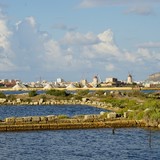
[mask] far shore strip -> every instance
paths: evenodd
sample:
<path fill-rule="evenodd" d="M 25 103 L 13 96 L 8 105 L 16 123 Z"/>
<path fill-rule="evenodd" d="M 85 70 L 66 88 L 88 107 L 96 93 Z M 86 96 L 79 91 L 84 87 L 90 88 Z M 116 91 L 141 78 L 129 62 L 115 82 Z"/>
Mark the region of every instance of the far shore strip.
<path fill-rule="evenodd" d="M 125 87 L 108 87 L 102 88 L 104 87 L 100 87 L 96 88 L 53 88 L 51 89 L 60 90 L 67 90 L 71 91 L 82 90 L 89 90 L 91 91 L 102 90 L 106 91 L 104 90 L 108 91 L 107 90 L 109 91 L 114 90 L 123 91 L 127 90 L 125 91 L 130 90 L 128 91 L 133 90 L 140 90 L 139 88 Z M 24 91 L 39 90 L 41 91 L 46 90 L 51 90 L 49 89 L 39 88 L 35 88 L 19 89 L 16 90 L 12 88 L 0 88 L 0 91 Z M 160 90 L 160 88 L 141 88 L 141 90 Z"/>

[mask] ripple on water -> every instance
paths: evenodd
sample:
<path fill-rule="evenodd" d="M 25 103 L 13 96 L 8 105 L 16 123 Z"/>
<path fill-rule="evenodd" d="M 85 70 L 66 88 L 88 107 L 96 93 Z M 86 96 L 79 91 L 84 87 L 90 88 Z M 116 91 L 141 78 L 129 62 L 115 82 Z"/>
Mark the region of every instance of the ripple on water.
<path fill-rule="evenodd" d="M 149 131 L 144 129 L 134 128 L 116 129 L 114 136 L 112 133 L 112 129 L 107 128 L 105 129 L 98 129 L 76 130 L 69 130 L 47 131 L 21 132 L 6 132 L 0 133 L 0 146 L 1 150 L 0 159 L 12 160 L 13 159 L 19 159 L 28 160 L 33 159 L 37 160 L 42 159 L 51 160 L 49 159 L 64 160 L 101 160 L 126 160 L 130 159 L 139 160 L 144 159 L 148 160 L 153 159 L 157 160 L 160 156 L 159 147 L 160 149 L 160 131 L 154 131 L 152 134 L 152 148 L 149 147 L 148 136 Z"/>
<path fill-rule="evenodd" d="M 45 106 L 41 105 L 43 106 L 0 106 L 0 119 L 5 119 L 3 118 L 15 116 L 17 117 L 20 116 L 36 116 L 51 115 L 66 114 L 64 115 L 70 116 L 86 114 L 98 114 L 102 111 L 106 111 L 106 110 L 89 106 L 83 105 L 49 105 Z"/>

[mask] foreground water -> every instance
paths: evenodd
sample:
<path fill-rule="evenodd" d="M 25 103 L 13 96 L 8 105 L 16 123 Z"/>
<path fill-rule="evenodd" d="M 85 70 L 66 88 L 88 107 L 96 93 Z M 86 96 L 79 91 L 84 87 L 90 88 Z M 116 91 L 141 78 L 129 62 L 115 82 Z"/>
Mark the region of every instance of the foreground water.
<path fill-rule="evenodd" d="M 96 129 L 74 130 L 41 131 L 17 132 L 0 132 L 0 160 L 45 160 L 110 160 L 131 160 L 129 159 L 138 160 L 159 160 L 160 154 L 160 130 L 149 130 L 138 128 L 127 128 L 115 129 L 115 133 L 112 135 L 112 129 L 107 128 L 105 129 Z M 1 118 L 12 116 L 44 115 L 53 114 L 65 114 L 70 116 L 80 114 L 93 114 L 98 113 L 103 110 L 87 106 L 82 106 L 78 105 L 74 106 L 68 106 L 63 106 L 0 106 L 0 114 Z"/>
<path fill-rule="evenodd" d="M 112 134 L 112 129 L 100 129 L 78 130 L 69 130 L 47 131 L 21 132 L 6 132 L 0 133 L 0 146 L 1 150 L 0 159 L 5 160 L 45 160 L 106 160 L 132 160 L 130 159 L 139 160 L 158 160 L 160 156 L 160 131 L 151 131 L 151 143 L 149 143 L 150 131 L 144 129 L 132 128 L 124 128 L 114 130 L 116 134 Z"/>
<path fill-rule="evenodd" d="M 53 105 L 43 106 L 38 105 L 40 106 L 0 106 L 0 119 L 5 119 L 3 118 L 15 116 L 17 117 L 24 116 L 39 116 L 54 115 L 58 115 L 63 114 L 68 116 L 72 116 L 86 114 L 98 114 L 102 111 L 106 111 L 106 110 L 89 106 L 83 105 Z"/>

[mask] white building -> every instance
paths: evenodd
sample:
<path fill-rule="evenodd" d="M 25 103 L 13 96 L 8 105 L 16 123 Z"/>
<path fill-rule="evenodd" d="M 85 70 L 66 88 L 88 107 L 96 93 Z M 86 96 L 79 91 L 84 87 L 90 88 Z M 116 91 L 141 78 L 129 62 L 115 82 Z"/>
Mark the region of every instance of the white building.
<path fill-rule="evenodd" d="M 93 77 L 93 82 L 92 83 L 93 87 L 97 87 L 98 85 L 98 77 L 96 76 Z"/>
<path fill-rule="evenodd" d="M 57 82 L 60 83 L 64 82 L 65 81 L 61 78 L 57 78 Z"/>
<path fill-rule="evenodd" d="M 86 79 L 82 79 L 84 80 L 81 80 L 81 84 L 84 86 L 86 86 L 88 83 Z"/>
<path fill-rule="evenodd" d="M 110 77 L 112 78 L 106 78 L 106 83 L 110 82 L 114 83 L 112 82 L 117 82 L 117 78 Z"/>
<path fill-rule="evenodd" d="M 127 84 L 132 84 L 133 82 L 132 75 L 130 73 L 127 78 Z"/>

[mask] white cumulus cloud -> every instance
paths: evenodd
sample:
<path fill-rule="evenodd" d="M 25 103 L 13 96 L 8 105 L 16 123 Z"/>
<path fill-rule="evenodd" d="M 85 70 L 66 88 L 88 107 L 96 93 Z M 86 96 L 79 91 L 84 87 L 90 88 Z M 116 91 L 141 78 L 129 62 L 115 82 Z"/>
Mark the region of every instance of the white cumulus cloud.
<path fill-rule="evenodd" d="M 137 46 L 141 48 L 160 48 L 160 42 L 155 42 L 149 41 L 151 42 L 147 42 L 137 45 Z"/>
<path fill-rule="evenodd" d="M 101 74 L 105 74 L 109 72 L 111 76 L 113 72 L 114 76 L 119 71 L 127 73 L 131 68 L 139 72 L 140 68 L 149 68 L 148 64 L 152 64 L 151 70 L 159 65 L 159 62 L 156 61 L 160 59 L 159 53 L 156 49 L 154 52 L 154 47 L 159 47 L 159 42 L 152 42 L 144 43 L 134 51 L 125 50 L 124 48 L 120 49 L 115 42 L 114 34 L 111 29 L 107 29 L 97 34 L 91 32 L 83 33 L 75 31 L 69 32 L 67 30 L 63 37 L 59 40 L 54 39 L 49 33 L 45 31 L 41 31 L 40 27 L 37 21 L 33 16 L 29 17 L 19 20 L 16 24 L 12 26 L 12 30 L 8 28 L 7 18 L 1 12 L 0 19 L 0 70 L 7 71 L 11 71 L 15 73 L 15 75 L 20 76 L 32 77 L 36 75 L 42 75 L 48 72 L 53 73 L 53 74 L 58 73 L 62 75 L 68 75 L 68 77 L 72 77 L 76 76 L 81 73 L 85 72 L 89 72 Z"/>
<path fill-rule="evenodd" d="M 9 71 L 13 69 L 14 68 L 15 68 L 14 64 L 12 63 L 12 59 L 14 55 L 14 54 L 11 49 L 10 38 L 12 34 L 12 33 L 8 27 L 7 25 L 8 21 L 7 22 L 7 17 L 5 17 L 0 11 L 0 70 L 3 71 Z"/>
<path fill-rule="evenodd" d="M 116 69 L 114 64 L 109 63 L 109 65 L 108 63 L 105 67 L 106 71 L 114 71 Z"/>
<path fill-rule="evenodd" d="M 98 41 L 98 37 L 92 33 L 90 32 L 86 34 L 82 34 L 78 32 L 67 32 L 64 37 L 62 41 L 62 44 L 71 45 L 83 45 L 96 44 Z"/>
<path fill-rule="evenodd" d="M 98 37 L 100 41 L 100 42 L 96 44 L 93 46 L 94 50 L 100 54 L 104 54 L 111 55 L 117 57 L 121 56 L 120 55 L 119 49 L 116 45 L 113 39 L 114 39 L 113 35 L 113 31 L 112 33 L 111 29 L 109 29 L 105 31 L 104 32 L 99 34 Z"/>

